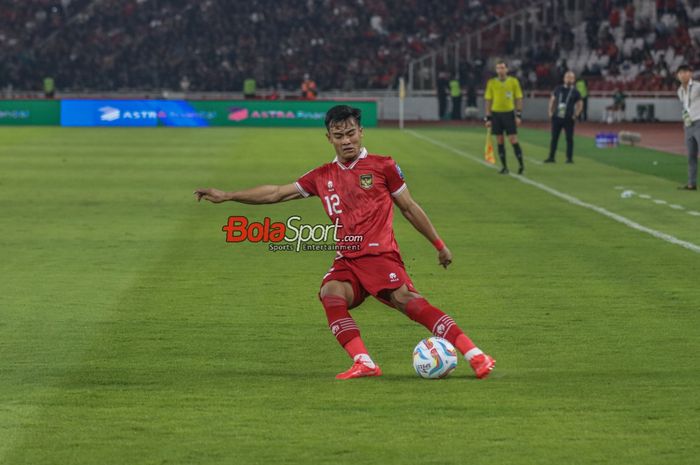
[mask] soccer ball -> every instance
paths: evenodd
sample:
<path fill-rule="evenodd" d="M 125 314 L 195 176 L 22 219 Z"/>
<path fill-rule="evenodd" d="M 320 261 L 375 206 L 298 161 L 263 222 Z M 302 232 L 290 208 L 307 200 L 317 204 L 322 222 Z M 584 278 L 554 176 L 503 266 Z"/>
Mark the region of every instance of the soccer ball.
<path fill-rule="evenodd" d="M 456 368 L 458 360 L 457 354 L 455 349 L 451 343 L 445 339 L 437 337 L 430 337 L 421 341 L 415 348 L 413 352 L 413 365 L 417 374 L 423 378 L 434 379 L 443 378 L 447 376 Z"/>

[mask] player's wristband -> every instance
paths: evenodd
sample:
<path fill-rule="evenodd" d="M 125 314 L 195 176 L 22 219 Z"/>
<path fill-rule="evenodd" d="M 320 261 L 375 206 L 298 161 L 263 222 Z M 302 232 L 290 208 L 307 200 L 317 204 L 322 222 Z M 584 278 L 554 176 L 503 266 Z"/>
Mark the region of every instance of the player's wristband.
<path fill-rule="evenodd" d="M 439 251 L 442 251 L 445 247 L 445 242 L 438 238 L 434 241 L 433 242 L 434 247 Z"/>
<path fill-rule="evenodd" d="M 522 119 L 522 111 L 516 111 L 515 114 L 516 117 Z"/>
<path fill-rule="evenodd" d="M 488 115 L 484 117 L 484 122 L 488 122 L 492 121 L 492 116 L 490 115 Z"/>

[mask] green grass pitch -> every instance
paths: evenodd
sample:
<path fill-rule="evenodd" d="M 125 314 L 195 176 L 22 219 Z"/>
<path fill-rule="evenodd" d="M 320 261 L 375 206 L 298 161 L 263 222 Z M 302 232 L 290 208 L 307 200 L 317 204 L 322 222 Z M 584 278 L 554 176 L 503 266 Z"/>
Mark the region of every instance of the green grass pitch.
<path fill-rule="evenodd" d="M 598 150 L 590 139 L 578 138 L 576 165 L 541 165 L 549 138 L 545 132 L 522 130 L 529 185 L 466 158 L 481 158 L 485 135 L 478 129 L 366 130 L 365 143 L 371 152 L 392 155 L 402 167 L 414 198 L 424 207 L 455 256 L 453 266 L 443 271 L 431 246 L 397 213 L 394 226 L 406 265 L 418 289 L 433 303 L 448 312 L 499 363 L 491 378 L 477 382 L 463 361 L 450 378 L 440 381 L 420 380 L 411 369 L 411 350 L 428 332 L 398 313 L 370 299 L 354 313 L 369 349 L 386 374 L 380 378 L 338 382 L 333 377 L 350 363 L 330 333 L 316 295 L 321 278 L 332 262 L 332 252 L 272 253 L 262 244 L 226 244 L 221 228 L 230 214 L 283 221 L 294 213 L 310 223 L 328 223 L 318 198 L 267 206 L 196 204 L 191 193 L 197 187 L 245 188 L 262 183 L 287 183 L 333 157 L 322 130 L 116 129 L 6 128 L 0 130 L 0 459 L 1 465 L 256 464 L 691 464 L 700 462 L 700 253 L 669 240 L 700 245 L 700 195 L 674 189 L 684 180 L 684 158 L 643 149 Z M 553 190 L 667 236 L 660 238 L 556 196 Z"/>

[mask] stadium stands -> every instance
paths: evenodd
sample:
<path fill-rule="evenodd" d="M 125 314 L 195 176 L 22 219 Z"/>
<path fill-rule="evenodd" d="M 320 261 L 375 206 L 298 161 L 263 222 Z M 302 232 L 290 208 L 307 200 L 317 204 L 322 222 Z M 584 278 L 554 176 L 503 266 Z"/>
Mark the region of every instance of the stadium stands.
<path fill-rule="evenodd" d="M 588 78 L 590 90 L 613 90 L 619 88 L 636 91 L 643 90 L 672 90 L 676 86 L 674 74 L 676 68 L 683 62 L 689 63 L 697 69 L 700 65 L 700 55 L 697 48 L 700 37 L 700 2 L 696 0 L 659 0 L 655 2 L 636 2 L 632 0 L 598 0 L 585 3 L 584 20 L 575 26 L 567 23 L 553 27 L 550 31 L 542 31 L 539 42 L 527 49 L 523 59 L 514 59 L 517 68 L 525 87 L 547 89 L 557 82 L 563 70 L 569 68 Z"/>
<path fill-rule="evenodd" d="M 179 89 L 181 82 L 188 82 L 190 90 L 240 90 L 245 77 L 254 76 L 261 87 L 277 86 L 288 89 L 297 89 L 304 73 L 309 72 L 322 89 L 388 88 L 405 69 L 407 60 L 512 11 L 524 2 L 516 0 L 448 0 L 437 2 L 414 0 L 253 0 L 242 2 L 207 0 L 196 2 L 181 0 L 110 0 L 94 1 L 6 0 L 2 2 L 3 17 L 12 17 L 2 24 L 0 44 L 13 43 L 13 47 L 0 52 L 0 84 L 5 87 L 8 83 L 18 89 L 37 88 L 44 75 L 53 75 L 59 88 L 66 90 Z"/>
<path fill-rule="evenodd" d="M 0 11 L 0 86 L 21 89 L 39 89 L 42 77 L 53 76 L 60 90 L 150 90 L 241 91 L 243 79 L 254 76 L 260 88 L 297 89 L 305 72 L 309 72 L 321 90 L 379 89 L 392 87 L 410 60 L 532 3 L 519 0 L 449 0 L 431 3 L 418 0 L 251 0 L 246 2 L 165 0 L 1 0 Z M 568 66 L 589 78 L 591 90 L 612 90 L 621 87 L 628 90 L 667 90 L 675 87 L 673 72 L 682 61 L 700 67 L 700 0 L 658 0 L 654 3 L 629 0 L 596 0 L 583 3 L 582 21 L 573 24 L 564 23 L 542 28 L 535 43 L 523 51 L 502 32 L 494 35 L 482 45 L 482 57 L 512 54 L 513 69 L 527 89 L 549 89 Z"/>

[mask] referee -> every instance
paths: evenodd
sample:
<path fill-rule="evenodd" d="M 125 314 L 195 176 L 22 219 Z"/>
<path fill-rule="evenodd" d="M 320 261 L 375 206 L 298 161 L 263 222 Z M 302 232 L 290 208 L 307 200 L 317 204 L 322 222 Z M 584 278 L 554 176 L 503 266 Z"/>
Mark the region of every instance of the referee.
<path fill-rule="evenodd" d="M 524 167 L 522 150 L 518 142 L 517 133 L 517 128 L 521 123 L 522 114 L 523 96 L 520 84 L 517 78 L 509 76 L 507 64 L 503 61 L 497 61 L 496 66 L 497 76 L 488 80 L 484 97 L 486 104 L 485 115 L 485 124 L 487 128 L 492 128 L 492 133 L 497 136 L 498 153 L 502 166 L 499 174 L 508 174 L 504 141 L 504 132 L 508 134 L 510 141 L 519 164 L 518 174 L 523 174 Z"/>
<path fill-rule="evenodd" d="M 561 130 L 565 130 L 567 148 L 566 149 L 566 163 L 573 163 L 574 134 L 575 120 L 581 113 L 583 109 L 583 101 L 580 93 L 575 87 L 575 74 L 571 71 L 567 71 L 564 76 L 564 84 L 557 87 L 551 95 L 549 103 L 549 116 L 552 122 L 550 148 L 549 157 L 543 162 L 548 163 L 555 163 L 555 155 Z"/>

